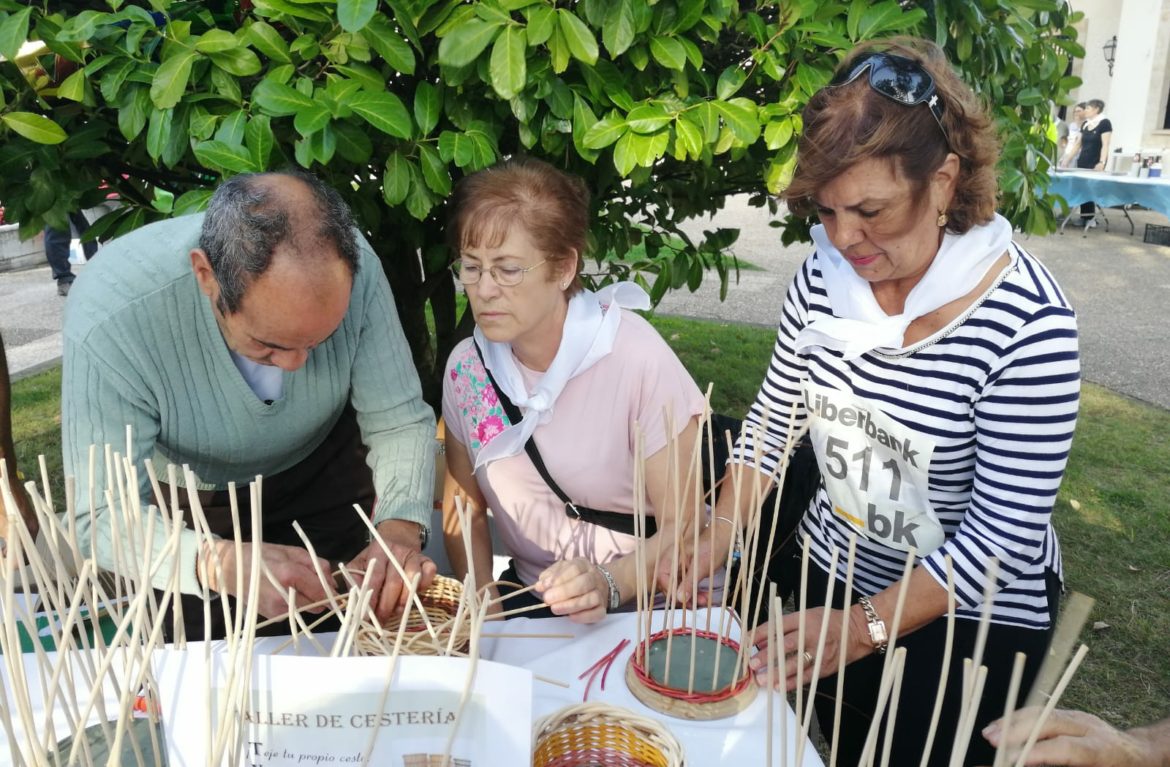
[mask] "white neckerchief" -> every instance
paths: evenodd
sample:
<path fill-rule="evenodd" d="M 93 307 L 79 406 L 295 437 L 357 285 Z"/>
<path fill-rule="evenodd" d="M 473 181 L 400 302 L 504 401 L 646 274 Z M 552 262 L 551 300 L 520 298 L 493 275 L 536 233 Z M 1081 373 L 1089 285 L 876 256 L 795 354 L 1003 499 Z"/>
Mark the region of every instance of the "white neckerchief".
<path fill-rule="evenodd" d="M 650 309 L 649 295 L 633 282 L 622 282 L 609 285 L 597 292 L 581 291 L 569 301 L 559 347 L 553 362 L 529 395 L 510 344 L 488 341 L 477 326 L 474 332 L 475 340 L 479 344 L 485 365 L 502 391 L 523 413 L 520 423 L 511 425 L 491 440 L 477 455 L 474 471 L 492 461 L 519 454 L 537 426 L 551 420 L 555 403 L 568 381 L 582 373 L 611 352 L 620 322 L 622 308 Z"/>
<path fill-rule="evenodd" d="M 902 315 L 887 315 L 878 304 L 870 283 L 860 277 L 849 263 L 829 240 L 822 225 L 814 226 L 811 230 L 833 316 L 817 319 L 798 332 L 795 343 L 797 352 L 809 346 L 820 346 L 842 352 L 844 359 L 850 360 L 876 348 L 900 348 L 907 328 L 912 321 L 967 294 L 975 288 L 1011 243 L 1012 229 L 1007 220 L 997 214 L 990 223 L 973 228 L 963 235 L 947 234 L 926 273 L 907 296 Z"/>
<path fill-rule="evenodd" d="M 1089 119 L 1085 121 L 1085 127 L 1091 130 L 1095 130 L 1098 125 L 1101 121 L 1105 119 L 1104 113 L 1099 113 L 1096 117 Z"/>

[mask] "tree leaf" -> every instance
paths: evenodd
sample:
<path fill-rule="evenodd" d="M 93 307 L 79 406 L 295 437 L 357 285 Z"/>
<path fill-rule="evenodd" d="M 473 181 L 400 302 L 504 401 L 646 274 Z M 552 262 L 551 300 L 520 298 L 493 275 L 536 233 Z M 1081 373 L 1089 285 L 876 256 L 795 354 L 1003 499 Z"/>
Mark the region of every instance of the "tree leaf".
<path fill-rule="evenodd" d="M 743 68 L 739 65 L 735 64 L 724 69 L 718 79 L 716 86 L 716 95 L 718 99 L 725 100 L 731 98 L 740 88 L 746 80 L 747 75 Z"/>
<path fill-rule="evenodd" d="M 628 113 L 626 120 L 631 131 L 641 134 L 649 134 L 660 130 L 670 123 L 673 118 L 661 104 L 643 104 L 636 107 Z"/>
<path fill-rule="evenodd" d="M 296 114 L 299 110 L 314 106 L 313 100 L 288 85 L 276 82 L 270 79 L 264 79 L 256 86 L 252 93 L 253 102 L 265 112 L 274 116 L 286 116 Z"/>
<path fill-rule="evenodd" d="M 637 157 L 633 143 L 635 134 L 628 132 L 621 136 L 614 147 L 613 158 L 614 165 L 621 177 L 626 177 L 637 165 Z"/>
<path fill-rule="evenodd" d="M 442 38 L 439 47 L 439 61 L 442 65 L 459 67 L 466 65 L 474 61 L 496 37 L 500 30 L 500 24 L 490 23 L 473 17 L 465 21 Z"/>
<path fill-rule="evenodd" d="M 205 54 L 218 53 L 235 49 L 240 45 L 234 35 L 226 30 L 215 28 L 208 31 L 194 40 L 195 51 Z"/>
<path fill-rule="evenodd" d="M 258 73 L 263 68 L 259 58 L 251 49 L 240 47 L 226 51 L 207 54 L 214 64 L 235 77 L 249 77 Z"/>
<path fill-rule="evenodd" d="M 437 125 L 442 106 L 442 92 L 434 85 L 425 81 L 419 83 L 416 89 L 413 107 L 415 120 L 419 127 L 420 134 L 425 136 L 431 132 Z"/>
<path fill-rule="evenodd" d="M 568 63 L 571 57 L 570 50 L 562 30 L 558 24 L 553 30 L 547 43 L 553 70 L 557 74 L 561 74 L 567 69 Z"/>
<path fill-rule="evenodd" d="M 281 63 L 291 63 L 291 59 L 286 41 L 276 29 L 268 23 L 261 20 L 254 20 L 247 30 L 247 38 L 253 47 L 271 60 Z"/>
<path fill-rule="evenodd" d="M 597 42 L 592 32 L 586 24 L 572 12 L 563 8 L 556 10 L 558 17 L 558 26 L 572 56 L 591 65 L 596 63 L 599 52 Z"/>
<path fill-rule="evenodd" d="M 447 163 L 443 161 L 437 151 L 428 144 L 419 144 L 420 162 L 423 178 L 430 189 L 437 194 L 444 197 L 450 194 L 452 186 L 452 182 Z"/>
<path fill-rule="evenodd" d="M 65 79 L 57 89 L 57 96 L 63 99 L 67 99 L 78 102 L 82 102 L 85 97 L 86 75 L 85 69 L 78 69 Z"/>
<path fill-rule="evenodd" d="M 412 124 L 409 112 L 397 95 L 387 92 L 376 93 L 362 92 L 357 94 L 351 99 L 349 106 L 370 125 L 386 134 L 403 139 L 409 139 L 412 134 Z"/>
<path fill-rule="evenodd" d="M 180 101 L 188 83 L 193 62 L 198 55 L 194 49 L 183 46 L 176 46 L 171 56 L 160 65 L 153 78 L 150 90 L 150 98 L 156 108 L 161 109 L 171 108 Z"/>
<path fill-rule="evenodd" d="M 527 43 L 524 30 L 515 26 L 509 26 L 495 40 L 490 60 L 490 72 L 492 85 L 495 91 L 504 99 L 510 99 L 519 93 L 525 86 L 527 77 L 526 62 Z"/>
<path fill-rule="evenodd" d="M 275 138 L 271 126 L 271 119 L 266 115 L 258 114 L 252 116 L 248 121 L 245 130 L 244 143 L 252 158 L 254 165 L 262 170 L 267 170 L 275 143 Z"/>
<path fill-rule="evenodd" d="M 331 112 L 323 105 L 316 103 L 308 107 L 298 110 L 294 118 L 294 127 L 301 136 L 308 138 L 322 130 L 331 121 Z"/>
<path fill-rule="evenodd" d="M 686 55 L 685 50 L 679 41 L 672 38 L 655 36 L 650 39 L 649 46 L 651 56 L 660 64 L 668 69 L 675 70 L 682 70 L 686 63 Z"/>
<path fill-rule="evenodd" d="M 675 122 L 675 132 L 676 142 L 690 156 L 697 159 L 701 156 L 703 143 L 701 132 L 693 122 L 684 117 Z"/>
<path fill-rule="evenodd" d="M 383 197 L 388 204 L 394 206 L 401 204 L 409 193 L 411 182 L 411 161 L 396 150 L 387 159 L 383 177 Z"/>
<path fill-rule="evenodd" d="M 208 189 L 195 189 L 186 192 L 175 199 L 172 208 L 172 215 L 176 217 L 204 211 L 215 191 Z"/>
<path fill-rule="evenodd" d="M 336 137 L 337 151 L 346 161 L 359 165 L 364 165 L 369 161 L 373 153 L 373 147 L 370 139 L 363 128 L 350 122 L 333 122 L 332 127 Z"/>
<path fill-rule="evenodd" d="M 770 150 L 775 150 L 787 144 L 791 139 L 794 133 L 792 121 L 786 117 L 779 120 L 769 122 L 765 127 L 764 134 L 766 145 Z"/>
<path fill-rule="evenodd" d="M 633 12 L 630 6 L 631 0 L 616 0 L 610 6 L 605 19 L 602 30 L 603 42 L 611 59 L 616 58 L 626 51 L 634 41 L 635 35 Z"/>
<path fill-rule="evenodd" d="M 527 37 L 529 44 L 536 46 L 547 42 L 555 29 L 557 18 L 554 8 L 542 4 L 530 7 L 526 11 L 528 21 L 527 30 Z"/>
<path fill-rule="evenodd" d="M 336 150 L 336 137 L 330 126 L 326 124 L 322 129 L 308 137 L 305 140 L 313 157 L 322 165 L 328 165 L 332 160 Z"/>
<path fill-rule="evenodd" d="M 737 139 L 746 144 L 753 143 L 759 135 L 760 127 L 755 103 L 745 98 L 740 98 L 727 101 L 720 101 L 714 102 L 716 107 L 725 120 Z"/>
<path fill-rule="evenodd" d="M 343 29 L 348 32 L 357 32 L 364 29 L 376 12 L 378 4 L 377 0 L 338 0 L 337 7 L 337 19 Z"/>
<path fill-rule="evenodd" d="M 398 33 L 384 16 L 378 15 L 373 17 L 362 31 L 363 36 L 380 56 L 396 71 L 408 75 L 414 74 L 416 67 L 415 53 L 411 47 Z"/>
<path fill-rule="evenodd" d="M 149 116 L 148 122 L 146 146 L 148 153 L 153 160 L 159 161 L 170 138 L 171 124 L 173 113 L 172 109 L 153 110 Z"/>
<path fill-rule="evenodd" d="M 211 169 L 229 171 L 235 173 L 253 172 L 259 170 L 253 163 L 251 158 L 243 146 L 231 145 L 224 142 L 212 140 L 197 143 L 194 148 L 196 159 L 204 166 Z"/>
<path fill-rule="evenodd" d="M 151 106 L 149 90 L 144 86 L 137 86 L 123 95 L 123 103 L 118 112 L 118 121 L 121 134 L 128 141 L 132 141 L 139 135 L 146 124 L 147 112 Z"/>
<path fill-rule="evenodd" d="M 587 130 L 583 138 L 584 145 L 590 149 L 598 150 L 606 147 L 618 140 L 626 133 L 629 127 L 625 119 L 616 114 L 610 114 Z"/>
<path fill-rule="evenodd" d="M 411 167 L 411 186 L 406 201 L 406 209 L 411 216 L 419 221 L 424 220 L 434 206 L 435 200 L 425 184 L 419 181 L 417 168 Z"/>
<path fill-rule="evenodd" d="M 247 113 L 243 110 L 238 110 L 224 118 L 215 133 L 213 139 L 232 145 L 242 144 L 244 140 L 247 120 Z"/>
<path fill-rule="evenodd" d="M 44 115 L 27 112 L 11 112 L 0 116 L 0 120 L 14 132 L 35 143 L 50 145 L 58 144 L 66 140 L 67 135 L 60 125 Z"/>
<path fill-rule="evenodd" d="M 0 25 L 0 54 L 10 61 L 15 61 L 18 56 L 19 50 L 28 38 L 30 17 L 32 10 L 31 6 L 8 15 Z"/>

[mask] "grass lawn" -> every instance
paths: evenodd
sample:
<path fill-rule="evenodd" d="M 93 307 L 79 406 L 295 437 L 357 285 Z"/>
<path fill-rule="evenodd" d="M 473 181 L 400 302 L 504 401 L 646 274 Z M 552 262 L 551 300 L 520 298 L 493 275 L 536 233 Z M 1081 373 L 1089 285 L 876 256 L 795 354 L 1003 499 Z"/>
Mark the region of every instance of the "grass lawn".
<path fill-rule="evenodd" d="M 1063 700 L 1066 705 L 1091 711 L 1120 726 L 1133 726 L 1170 714 L 1170 657 L 1166 652 L 1170 630 L 1170 486 L 1162 473 L 1170 464 L 1170 412 L 1123 398 L 1096 386 L 1086 384 L 1072 456 L 1055 511 L 1055 523 L 1062 541 L 1068 587 L 1098 600 L 1090 620 L 1101 627 L 1086 627 L 1083 638 L 1091 650 Z M 774 339 L 774 330 L 655 316 L 653 324 L 677 352 L 701 387 L 717 380 L 711 401 L 717 411 L 741 415 L 751 402 L 767 365 Z M 60 498 L 59 400 L 60 372 L 58 368 L 13 384 L 15 438 L 18 462 L 30 477 L 35 471 L 37 456 L 45 454 L 56 498 Z"/>

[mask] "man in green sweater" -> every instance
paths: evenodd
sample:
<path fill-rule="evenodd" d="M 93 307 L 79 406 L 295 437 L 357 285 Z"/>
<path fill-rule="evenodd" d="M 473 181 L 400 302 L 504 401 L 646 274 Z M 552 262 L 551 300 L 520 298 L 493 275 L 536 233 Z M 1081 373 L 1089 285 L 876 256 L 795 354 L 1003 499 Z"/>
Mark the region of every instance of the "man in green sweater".
<path fill-rule="evenodd" d="M 230 540 L 233 528 L 228 483 L 239 484 L 243 539 L 263 538 L 263 558 L 281 588 L 263 579 L 256 600 L 259 614 L 270 617 L 287 613 L 287 588 L 294 588 L 300 605 L 325 598 L 325 590 L 293 524 L 302 528 L 325 567 L 340 561 L 360 575 L 375 558 L 372 574 L 377 615 L 388 619 L 404 599 L 401 580 L 352 506 L 361 505 L 408 574 L 429 583 L 435 568 L 420 552 L 432 511 L 434 416 L 425 403 L 384 272 L 368 244 L 356 234 L 351 214 L 337 193 L 308 175 L 261 174 L 235 177 L 218 187 L 205 213 L 151 224 L 108 244 L 77 281 L 65 311 L 62 410 L 64 469 L 80 483 L 76 508 L 81 542 L 93 541 L 98 565 L 113 570 L 119 525 L 104 502 L 105 460 L 92 460 L 90 445 L 125 452 L 139 470 L 139 492 L 144 501 L 155 502 L 142 462 L 150 458 L 164 479 L 168 463 L 189 467 L 216 543 L 202 546 L 193 530 L 183 531 L 175 574 L 165 566 L 154 573 L 154 586 L 164 588 L 175 577 L 183 594 L 200 595 L 203 586 L 233 596 L 238 571 L 246 583 L 252 547 L 245 544 L 239 562 Z M 202 605 L 195 596 L 184 598 L 187 636 L 222 635 L 223 625 L 202 626 Z M 251 530 L 247 484 L 263 474 L 262 531 Z M 161 553 L 168 532 L 157 523 L 151 547 Z M 92 493 L 85 485 L 91 473 L 96 479 Z"/>

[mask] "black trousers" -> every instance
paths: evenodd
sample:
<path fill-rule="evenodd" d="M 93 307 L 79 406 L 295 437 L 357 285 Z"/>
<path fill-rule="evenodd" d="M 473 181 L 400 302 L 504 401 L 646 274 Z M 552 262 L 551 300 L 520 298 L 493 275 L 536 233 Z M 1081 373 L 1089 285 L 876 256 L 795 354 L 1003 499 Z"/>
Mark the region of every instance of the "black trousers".
<path fill-rule="evenodd" d="M 264 477 L 262 492 L 262 525 L 259 531 L 252 529 L 250 494 L 246 486 L 237 491 L 242 540 L 303 547 L 303 543 L 291 524 L 298 521 L 319 556 L 330 560 L 349 561 L 367 545 L 370 533 L 352 506 L 356 503 L 369 515 L 376 497 L 371 472 L 365 461 L 367 450 L 362 442 L 354 411 L 347 405 L 336 424 L 321 445 L 301 462 L 284 471 Z M 200 492 L 201 502 L 211 533 L 230 539 L 234 536 L 228 491 Z M 198 595 L 183 595 L 182 600 L 183 621 L 187 640 L 195 641 L 204 639 L 203 599 Z M 227 634 L 222 606 L 216 602 L 210 604 L 210 638 L 222 638 Z M 288 633 L 288 622 L 281 622 L 260 630 L 259 635 L 278 635 Z M 173 641 L 172 618 L 167 616 L 167 641 Z M 224 596 L 234 615 L 236 599 Z M 185 489 L 180 494 L 181 503 L 186 508 Z M 188 511 L 187 526 L 193 527 Z M 318 631 L 332 630 L 324 625 Z"/>
<path fill-rule="evenodd" d="M 946 638 L 945 616 L 898 640 L 898 645 L 907 649 L 900 699 L 895 722 L 890 764 L 913 766 L 920 764 L 939 683 Z M 1032 686 L 1051 639 L 1051 630 L 1038 630 L 991 624 L 982 661 L 988 669 L 984 691 L 963 765 L 992 765 L 995 751 L 980 734 L 982 728 L 1003 714 L 1016 652 L 1026 654 L 1024 674 L 1018 698 L 1021 705 Z M 848 767 L 858 764 L 877 704 L 884 657 L 874 654 L 846 666 L 837 762 Z M 958 724 L 964 660 L 973 656 L 978 624 L 975 620 L 956 619 L 953 647 L 943 705 L 928 764 L 932 767 L 948 765 Z M 827 741 L 831 739 L 834 722 L 837 676 L 821 679 L 814 695 L 818 721 Z M 807 589 L 809 606 L 824 606 L 829 575 L 810 563 Z M 1060 584 L 1056 573 L 1049 572 L 1046 579 L 1050 614 L 1055 616 L 1059 608 Z M 787 578 L 799 582 L 799 560 L 787 561 Z M 840 582 L 834 590 L 834 607 L 840 609 L 845 602 Z M 883 739 L 879 737 L 877 755 L 882 754 Z M 878 735 L 884 734 L 886 722 L 884 717 Z M 853 593 L 848 602 L 855 603 L 859 594 Z"/>
<path fill-rule="evenodd" d="M 72 230 L 76 231 L 79 237 L 88 230 L 89 224 L 83 213 L 78 210 L 69 214 L 69 218 L 72 229 L 59 230 L 47 227 L 44 231 L 44 246 L 47 260 L 52 270 L 52 276 L 55 281 L 70 283 L 75 279 L 69 259 L 70 244 L 72 236 Z M 95 241 L 81 243 L 87 260 L 96 254 L 98 245 Z"/>

